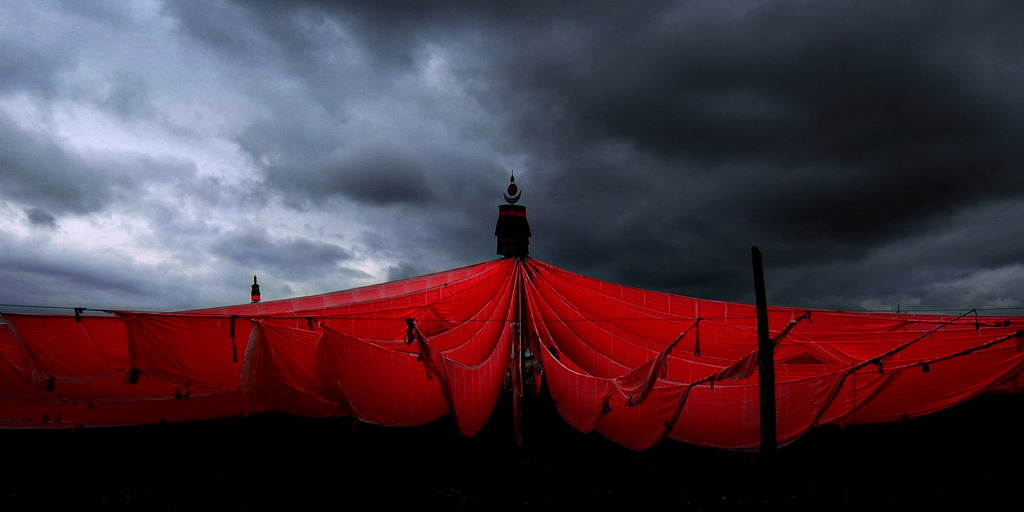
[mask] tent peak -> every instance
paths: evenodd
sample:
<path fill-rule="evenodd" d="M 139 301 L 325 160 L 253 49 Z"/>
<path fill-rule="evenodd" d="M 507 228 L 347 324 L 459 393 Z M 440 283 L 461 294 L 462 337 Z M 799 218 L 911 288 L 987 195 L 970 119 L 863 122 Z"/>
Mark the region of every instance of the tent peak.
<path fill-rule="evenodd" d="M 525 206 L 515 204 L 521 197 L 522 190 L 515 184 L 514 172 L 510 178 L 510 183 L 504 195 L 507 204 L 499 205 L 499 213 L 495 231 L 497 239 L 497 254 L 507 257 L 527 257 L 529 253 L 529 240 L 531 233 L 527 219 Z"/>
<path fill-rule="evenodd" d="M 504 196 L 505 201 L 509 204 L 514 204 L 520 199 L 521 195 L 521 191 L 515 183 L 514 171 L 510 177 L 510 183 Z"/>

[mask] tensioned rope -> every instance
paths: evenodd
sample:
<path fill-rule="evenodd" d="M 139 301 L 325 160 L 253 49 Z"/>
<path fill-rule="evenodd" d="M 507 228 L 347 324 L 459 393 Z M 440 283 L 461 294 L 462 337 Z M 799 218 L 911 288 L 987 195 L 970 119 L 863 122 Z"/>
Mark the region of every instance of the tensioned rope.
<path fill-rule="evenodd" d="M 882 360 L 899 352 L 907 348 L 918 341 L 927 337 L 931 334 L 940 330 L 952 324 L 966 316 L 976 312 L 973 309 L 960 315 L 953 319 L 943 323 L 937 327 L 918 336 L 913 339 L 879 355 L 871 358 L 851 367 L 850 371 L 854 372 L 870 364 L 876 364 L 880 372 L 883 370 L 883 365 Z"/>

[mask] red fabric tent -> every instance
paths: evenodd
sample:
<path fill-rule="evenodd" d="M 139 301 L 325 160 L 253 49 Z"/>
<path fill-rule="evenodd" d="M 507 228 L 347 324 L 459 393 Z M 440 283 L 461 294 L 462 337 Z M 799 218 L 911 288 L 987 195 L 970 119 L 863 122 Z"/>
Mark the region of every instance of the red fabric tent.
<path fill-rule="evenodd" d="M 88 427 L 196 420 L 275 410 L 308 417 L 350 416 L 381 425 L 419 425 L 451 413 L 463 435 L 473 435 L 486 423 L 504 387 L 520 397 L 528 377 L 547 389 L 564 419 L 582 432 L 596 431 L 625 446 L 643 450 L 666 438 L 723 449 L 758 449 L 759 435 L 756 316 L 754 306 L 690 298 L 623 286 L 577 275 L 529 258 L 508 258 L 410 279 L 310 297 L 174 313 L 112 312 L 109 316 L 4 314 L 0 330 L 0 428 Z M 817 425 L 884 422 L 936 412 L 988 391 L 1020 391 L 1024 356 L 1024 318 L 1011 316 L 881 314 L 769 308 L 769 326 L 775 344 L 778 442 L 785 445 Z M 538 363 L 525 366 L 538 371 L 524 377 L 524 359 Z"/>

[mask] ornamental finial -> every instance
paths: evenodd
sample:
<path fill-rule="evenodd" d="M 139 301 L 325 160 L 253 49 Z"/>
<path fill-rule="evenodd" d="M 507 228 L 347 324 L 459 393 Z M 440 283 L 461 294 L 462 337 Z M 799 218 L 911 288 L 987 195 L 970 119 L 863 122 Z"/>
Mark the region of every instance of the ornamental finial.
<path fill-rule="evenodd" d="M 508 186 L 507 191 L 504 195 L 504 198 L 508 204 L 514 204 L 520 199 L 521 195 L 521 191 L 517 185 L 515 185 L 515 181 L 514 172 L 513 172 L 510 178 L 510 185 Z"/>

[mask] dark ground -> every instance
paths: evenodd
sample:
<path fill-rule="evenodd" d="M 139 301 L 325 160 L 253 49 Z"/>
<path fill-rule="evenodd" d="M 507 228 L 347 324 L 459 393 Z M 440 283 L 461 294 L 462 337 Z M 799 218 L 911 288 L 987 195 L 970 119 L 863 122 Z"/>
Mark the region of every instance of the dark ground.
<path fill-rule="evenodd" d="M 146 510 L 186 510 L 214 507 L 243 510 L 285 505 L 290 509 L 373 507 L 380 511 L 410 505 L 434 510 L 517 509 L 594 509 L 745 510 L 766 508 L 796 510 L 869 510 L 968 507 L 976 509 L 1024 510 L 1022 395 L 986 395 L 944 412 L 898 424 L 819 428 L 779 452 L 779 458 L 771 468 L 748 453 L 713 451 L 669 440 L 643 453 L 627 450 L 594 434 L 580 434 L 558 418 L 548 400 L 535 398 L 527 403 L 524 447 L 513 443 L 508 402 L 502 402 L 486 428 L 475 439 L 460 436 L 449 418 L 419 428 L 384 428 L 343 419 L 311 420 L 274 413 L 187 424 L 67 431 L 0 430 L 3 461 L 0 477 L 0 510 L 45 510 L 63 507 Z M 771 478 L 772 486 L 759 485 L 761 477 Z"/>

